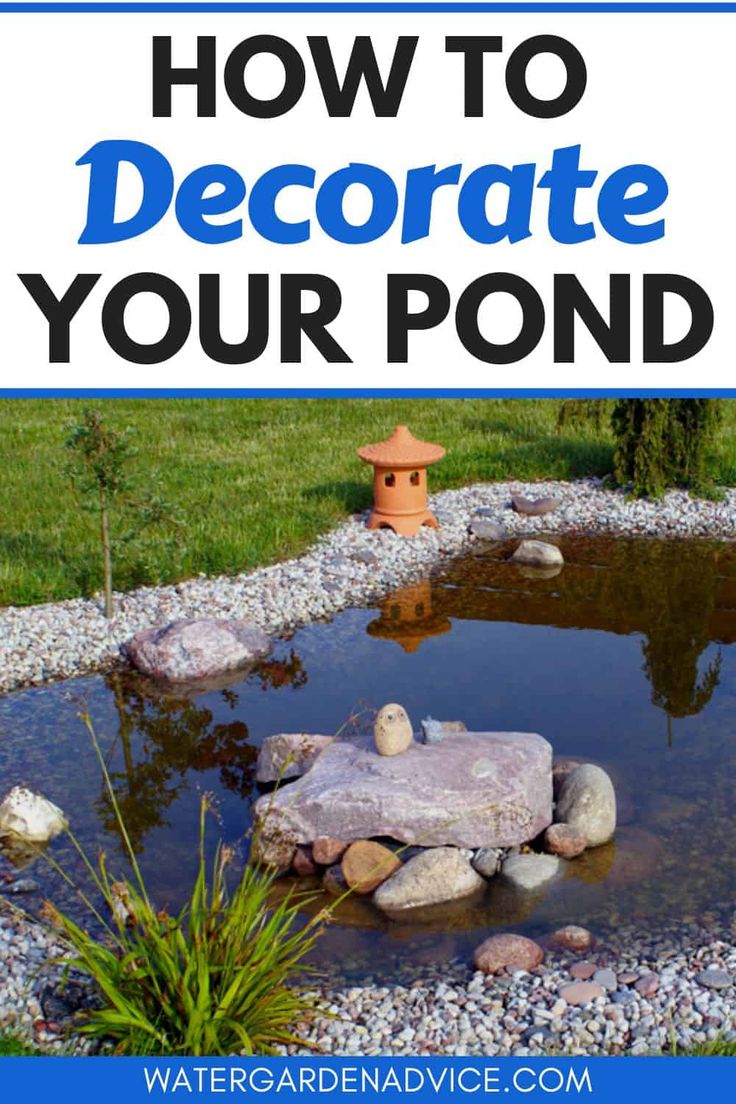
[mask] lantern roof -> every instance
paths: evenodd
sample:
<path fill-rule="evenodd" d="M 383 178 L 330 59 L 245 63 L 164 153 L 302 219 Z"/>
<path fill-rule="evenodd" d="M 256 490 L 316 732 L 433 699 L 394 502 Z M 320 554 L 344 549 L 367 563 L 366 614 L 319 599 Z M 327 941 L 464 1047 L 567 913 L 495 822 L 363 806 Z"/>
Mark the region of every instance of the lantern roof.
<path fill-rule="evenodd" d="M 443 446 L 422 441 L 414 437 L 406 425 L 398 425 L 387 440 L 363 446 L 357 450 L 358 456 L 366 463 L 382 467 L 404 468 L 423 467 L 441 460 L 447 452 Z"/>

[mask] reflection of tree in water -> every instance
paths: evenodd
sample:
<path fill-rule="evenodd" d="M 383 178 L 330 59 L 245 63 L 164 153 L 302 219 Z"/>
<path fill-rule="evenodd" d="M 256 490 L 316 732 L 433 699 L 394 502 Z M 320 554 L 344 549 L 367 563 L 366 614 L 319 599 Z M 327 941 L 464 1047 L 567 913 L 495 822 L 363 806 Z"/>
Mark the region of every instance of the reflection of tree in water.
<path fill-rule="evenodd" d="M 217 769 L 222 787 L 244 798 L 251 790 L 258 749 L 250 744 L 248 726 L 240 720 L 215 724 L 212 711 L 194 698 L 170 688 L 165 691 L 141 676 L 128 672 L 112 672 L 105 679 L 114 697 L 119 719 L 118 737 L 122 748 L 123 769 L 110 772 L 118 803 L 135 851 L 141 854 L 145 835 L 153 829 L 167 825 L 165 813 L 185 787 L 188 771 L 205 772 Z M 255 670 L 252 677 L 258 678 L 264 688 L 302 687 L 308 679 L 301 660 L 293 650 L 286 661 L 272 660 Z M 117 823 L 107 795 L 104 791 L 97 803 L 106 831 L 117 833 Z M 239 694 L 233 687 L 219 690 L 220 697 L 233 711 L 239 704 Z"/>
<path fill-rule="evenodd" d="M 606 600 L 612 602 L 618 614 L 625 610 L 639 623 L 646 640 L 642 645 L 644 660 L 643 669 L 651 684 L 652 703 L 667 714 L 670 737 L 672 719 L 696 715 L 706 706 L 719 682 L 721 659 L 720 651 L 701 675 L 699 664 L 700 656 L 712 641 L 710 625 L 716 606 L 717 578 L 717 558 L 712 552 L 683 542 L 641 542 L 615 544 L 611 573 L 607 572 Z"/>

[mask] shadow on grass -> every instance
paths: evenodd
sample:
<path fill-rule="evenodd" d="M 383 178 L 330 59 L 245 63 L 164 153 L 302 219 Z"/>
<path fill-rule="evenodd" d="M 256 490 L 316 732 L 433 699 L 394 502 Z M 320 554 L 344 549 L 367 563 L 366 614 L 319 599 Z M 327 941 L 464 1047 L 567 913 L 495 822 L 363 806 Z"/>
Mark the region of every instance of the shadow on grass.
<path fill-rule="evenodd" d="M 337 502 L 346 512 L 359 512 L 370 506 L 372 499 L 372 490 L 370 480 L 366 482 L 359 482 L 355 480 L 336 480 L 315 485 L 305 488 L 301 491 L 301 497 L 307 501 L 317 500 L 322 501 L 327 500 Z"/>

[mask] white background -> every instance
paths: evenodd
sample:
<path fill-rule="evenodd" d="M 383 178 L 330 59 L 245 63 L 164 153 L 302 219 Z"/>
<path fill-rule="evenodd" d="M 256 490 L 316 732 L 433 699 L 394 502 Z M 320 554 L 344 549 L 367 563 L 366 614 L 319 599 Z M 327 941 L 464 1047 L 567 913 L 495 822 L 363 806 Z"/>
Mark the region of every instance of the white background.
<path fill-rule="evenodd" d="M 0 387 L 247 387 L 724 388 L 732 386 L 736 325 L 732 286 L 734 161 L 732 129 L 736 15 L 689 14 L 302 14 L 60 14 L 0 14 L 0 95 L 2 99 L 3 168 L 0 178 L 0 307 L 3 338 Z M 245 237 L 223 246 L 206 246 L 185 236 L 171 210 L 153 231 L 126 243 L 95 247 L 76 244 L 85 222 L 89 168 L 74 167 L 77 159 L 99 140 L 115 138 L 148 142 L 169 157 L 178 184 L 194 168 L 214 161 L 232 165 L 249 185 L 267 168 L 291 161 L 313 165 L 319 181 L 352 160 L 375 164 L 389 173 L 399 186 L 411 166 L 463 164 L 463 178 L 480 164 L 536 162 L 541 177 L 556 147 L 582 144 L 582 166 L 600 172 L 594 188 L 579 194 L 577 221 L 594 216 L 599 184 L 620 166 L 645 161 L 663 172 L 669 185 L 665 240 L 642 247 L 619 244 L 600 229 L 592 242 L 567 247 L 551 241 L 546 224 L 548 191 L 537 191 L 531 238 L 516 244 L 479 245 L 467 238 L 456 217 L 456 188 L 437 193 L 431 238 L 401 247 L 400 219 L 380 241 L 362 246 L 344 246 L 327 238 L 313 219 L 312 240 L 299 246 L 278 246 L 258 238 L 244 216 Z M 484 272 L 512 271 L 532 282 L 546 303 L 548 329 L 534 353 L 520 363 L 501 368 L 474 360 L 457 340 L 452 313 L 440 328 L 410 335 L 410 364 L 386 364 L 385 273 L 432 272 L 449 284 L 455 301 L 465 285 Z M 172 119 L 151 118 L 150 61 L 152 35 L 172 35 L 175 65 L 193 65 L 197 35 L 217 35 L 220 72 L 231 49 L 244 38 L 261 33 L 282 35 L 301 51 L 307 67 L 306 93 L 293 111 L 277 120 L 251 120 L 234 109 L 220 83 L 216 119 L 197 119 L 194 87 L 175 88 Z M 117 280 L 136 271 L 162 271 L 186 289 L 193 307 L 193 332 L 181 353 L 163 365 L 137 366 L 120 359 L 107 346 L 100 325 L 101 301 Z M 351 119 L 329 119 L 306 45 L 307 34 L 328 34 L 342 75 L 354 36 L 371 34 L 386 73 L 398 34 L 418 34 L 420 39 L 398 119 L 375 119 L 364 89 Z M 713 300 L 716 323 L 711 341 L 697 357 L 678 365 L 641 364 L 641 274 L 645 272 L 678 272 L 700 282 Z M 608 273 L 625 272 L 632 275 L 632 364 L 612 366 L 579 326 L 575 365 L 552 363 L 552 275 L 574 271 L 603 311 L 608 303 Z M 511 104 L 504 87 L 504 59 L 524 38 L 549 33 L 569 38 L 586 58 L 589 86 L 579 106 L 559 120 L 532 120 Z M 278 275 L 283 272 L 322 272 L 339 282 L 343 293 L 342 313 L 330 329 L 354 360 L 352 365 L 328 365 L 305 339 L 302 365 L 281 365 L 278 342 Z M 248 366 L 221 366 L 205 358 L 197 339 L 196 283 L 200 272 L 220 272 L 223 280 L 223 335 L 233 342 L 245 337 L 247 273 L 272 273 L 272 339 L 264 356 Z M 71 364 L 48 364 L 48 325 L 16 274 L 40 271 L 59 295 L 79 271 L 104 273 L 72 324 Z M 462 58 L 443 52 L 446 34 L 503 35 L 504 53 L 486 59 L 486 113 L 484 119 L 463 119 Z M 132 337 L 155 341 L 165 329 L 165 315 L 155 302 L 140 298 L 126 314 Z M 481 314 L 482 326 L 492 340 L 511 340 L 518 329 L 519 312 L 497 295 L 495 306 Z M 248 67 L 249 87 L 260 94 L 278 90 L 281 67 L 253 62 Z M 541 96 L 558 90 L 562 71 L 551 61 L 529 70 L 533 88 Z M 282 209 L 286 218 L 307 217 L 314 212 L 309 192 L 299 189 Z M 686 321 L 673 315 L 668 336 L 674 340 Z M 132 183 L 126 201 L 134 208 L 136 191 Z"/>

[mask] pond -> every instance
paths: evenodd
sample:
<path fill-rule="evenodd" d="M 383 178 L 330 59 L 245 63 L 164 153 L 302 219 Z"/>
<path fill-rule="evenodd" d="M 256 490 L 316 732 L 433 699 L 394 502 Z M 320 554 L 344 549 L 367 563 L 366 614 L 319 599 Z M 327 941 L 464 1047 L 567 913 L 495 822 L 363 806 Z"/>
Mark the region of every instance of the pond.
<path fill-rule="evenodd" d="M 733 780 L 736 769 L 736 544 L 568 537 L 559 541 L 567 564 L 556 576 L 506 563 L 509 548 L 493 545 L 455 561 L 427 580 L 394 593 L 374 609 L 349 609 L 329 623 L 313 624 L 278 642 L 274 655 L 248 676 L 198 694 L 169 693 L 133 673 L 120 671 L 19 692 L 0 699 L 0 793 L 22 781 L 65 808 L 79 842 L 93 853 L 103 847 L 114 870 L 124 869 L 121 845 L 87 734 L 77 716 L 83 702 L 90 710 L 135 847 L 157 903 L 172 910 L 182 902 L 194 870 L 199 794 L 205 790 L 217 796 L 218 821 L 212 818 L 207 839 L 238 842 L 248 830 L 251 803 L 260 793 L 254 779 L 257 750 L 264 737 L 279 731 L 333 733 L 343 726 L 370 726 L 370 712 L 389 700 L 403 703 L 418 730 L 420 718 L 461 719 L 472 730 L 536 731 L 551 741 L 556 756 L 595 761 L 613 777 L 620 805 L 616 842 L 581 855 L 542 895 L 515 897 L 497 880 L 482 900 L 439 911 L 420 926 L 387 920 L 364 900 L 347 901 L 322 942 L 318 958 L 340 962 L 346 974 L 388 973 L 401 964 L 441 962 L 467 953 L 494 927 L 537 934 L 564 923 L 580 923 L 602 933 L 629 921 L 656 930 L 673 920 L 698 918 L 732 900 L 736 879 Z M 75 909 L 69 890 L 41 859 L 28 872 L 56 902 Z M 51 853 L 78 878 L 84 874 L 68 840 L 58 838 Z M 35 908 L 39 894 L 23 902 Z M 0 874 L 11 867 L 2 856 Z"/>

